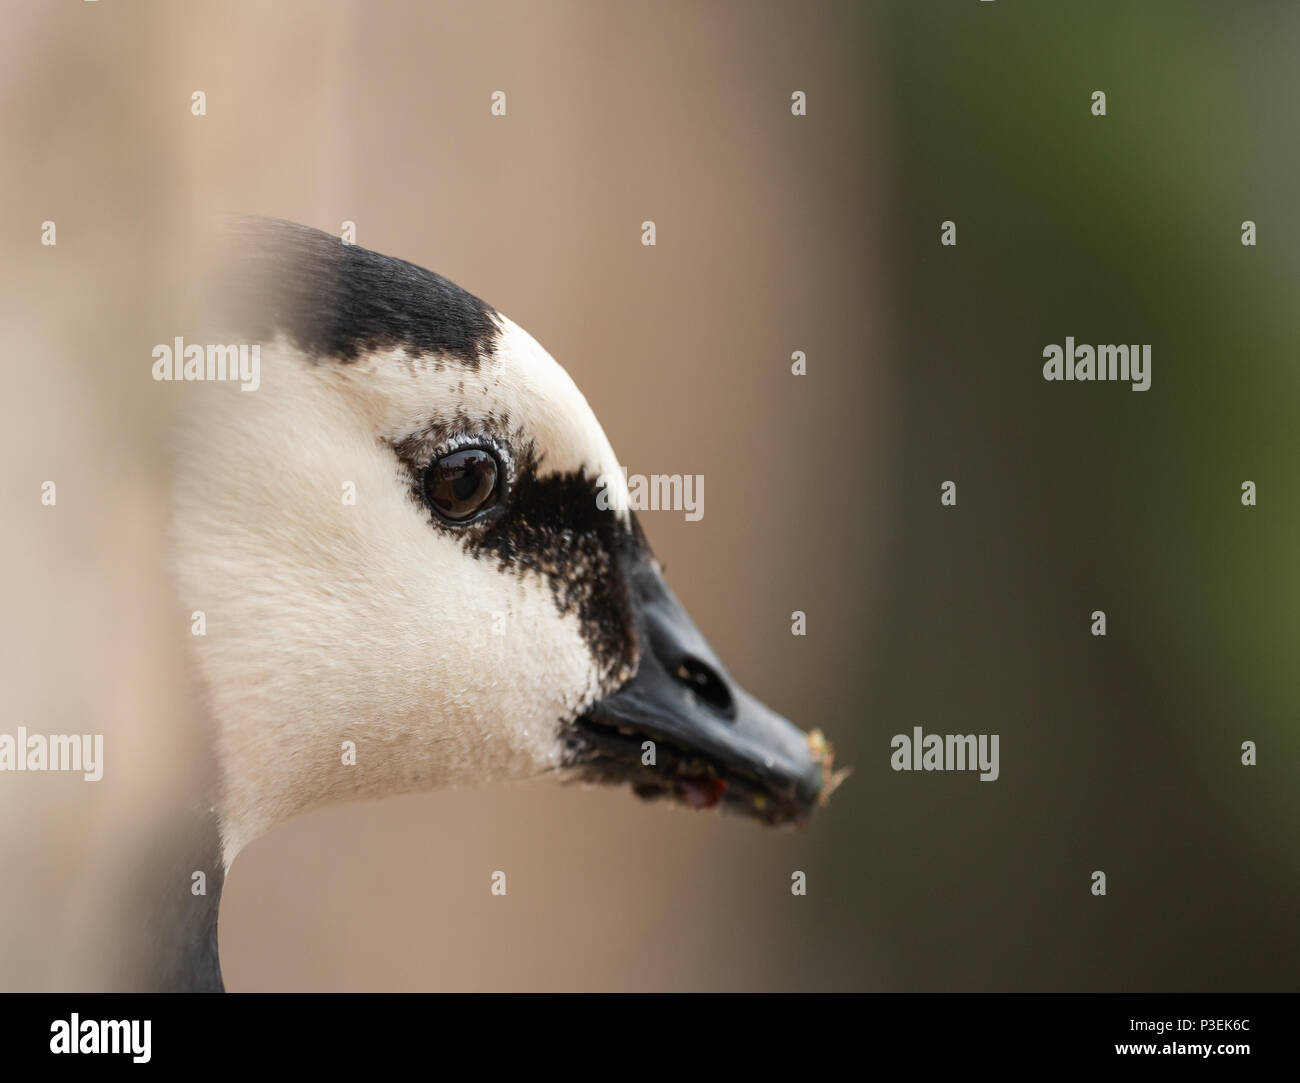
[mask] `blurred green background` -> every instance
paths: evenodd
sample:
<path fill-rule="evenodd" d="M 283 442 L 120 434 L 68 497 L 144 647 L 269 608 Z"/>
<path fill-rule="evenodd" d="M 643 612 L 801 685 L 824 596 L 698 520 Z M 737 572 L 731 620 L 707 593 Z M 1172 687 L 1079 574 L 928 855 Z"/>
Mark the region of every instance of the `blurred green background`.
<path fill-rule="evenodd" d="M 888 528 L 890 573 L 871 603 L 880 643 L 866 669 L 864 769 L 844 794 L 867 838 L 841 831 L 839 852 L 856 846 L 863 859 L 859 885 L 893 950 L 891 987 L 914 989 L 1295 989 L 1300 950 L 1293 914 L 1300 885 L 1300 811 L 1295 708 L 1297 633 L 1297 311 L 1296 106 L 1300 7 L 1270 3 L 995 3 L 896 4 L 885 21 L 880 85 L 889 113 L 892 196 L 888 208 L 894 351 L 903 384 L 891 503 L 861 513 Z M 914 723 L 932 731 L 1001 733 L 1002 779 L 891 774 L 882 749 Z M 1047 383 L 1041 376 L 1043 346 L 1075 342 L 1152 344 L 1153 383 L 1145 393 L 1114 383 Z M 958 481 L 959 506 L 940 508 L 938 485 Z M 957 223 L 958 246 L 939 246 L 940 221 Z M 1091 870 L 1107 872 L 1107 897 L 1089 895 Z M 1240 744 L 1257 741 L 1259 766 L 1242 767 Z M 1090 613 L 1107 612 L 1106 638 L 1090 635 Z M 1241 506 L 1241 483 L 1258 484 L 1258 507 Z M 1257 222 L 1258 246 L 1241 245 L 1242 221 Z M 1106 92 L 1107 115 L 1091 114 L 1093 91 Z"/>

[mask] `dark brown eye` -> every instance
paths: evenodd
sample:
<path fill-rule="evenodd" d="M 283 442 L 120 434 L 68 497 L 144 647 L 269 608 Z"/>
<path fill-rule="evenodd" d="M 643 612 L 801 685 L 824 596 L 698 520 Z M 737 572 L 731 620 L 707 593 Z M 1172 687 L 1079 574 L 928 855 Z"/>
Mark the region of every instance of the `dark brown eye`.
<path fill-rule="evenodd" d="M 489 452 L 479 449 L 466 449 L 448 454 L 432 462 L 425 473 L 424 486 L 427 499 L 436 512 L 450 522 L 464 522 L 493 506 L 497 500 L 499 471 L 496 460 Z"/>

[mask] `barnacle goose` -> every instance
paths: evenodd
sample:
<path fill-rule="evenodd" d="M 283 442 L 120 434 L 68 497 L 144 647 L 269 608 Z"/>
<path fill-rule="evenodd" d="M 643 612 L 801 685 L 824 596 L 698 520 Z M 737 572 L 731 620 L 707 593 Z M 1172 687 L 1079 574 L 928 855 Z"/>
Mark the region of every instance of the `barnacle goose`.
<path fill-rule="evenodd" d="M 185 612 L 203 611 L 207 634 L 195 640 L 195 665 L 214 727 L 212 794 L 198 807 L 183 868 L 172 868 L 156 919 L 155 962 L 142 987 L 220 991 L 216 914 L 225 871 L 243 846 L 289 816 L 330 801 L 547 773 L 562 779 L 631 784 L 636 793 L 706 807 L 719 804 L 768 824 L 802 823 L 837 780 L 821 734 L 807 735 L 738 687 L 668 587 L 626 500 L 597 500 L 599 486 L 625 484 L 610 445 L 576 384 L 536 341 L 508 318 L 438 275 L 303 226 L 275 220 L 242 218 L 228 226 L 213 341 L 258 344 L 262 373 L 254 392 L 228 382 L 201 386 L 181 429 L 174 503 L 174 571 Z M 206 893 L 192 891 L 192 869 L 205 873 Z"/>

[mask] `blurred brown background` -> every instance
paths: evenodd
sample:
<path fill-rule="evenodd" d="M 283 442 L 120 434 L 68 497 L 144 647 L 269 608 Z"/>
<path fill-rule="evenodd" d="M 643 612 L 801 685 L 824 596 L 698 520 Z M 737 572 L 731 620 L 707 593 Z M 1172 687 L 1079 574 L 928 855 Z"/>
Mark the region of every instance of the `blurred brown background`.
<path fill-rule="evenodd" d="M 1220 989 L 1293 987 L 1300 957 L 1294 707 L 1296 553 L 1293 326 L 1296 245 L 1293 57 L 1300 23 L 1284 6 L 1142 5 L 655 3 L 99 3 L 6 4 L 2 56 L 4 397 L 2 731 L 105 732 L 111 768 L 96 786 L 53 776 L 0 776 L 0 988 L 79 990 L 109 982 L 133 861 L 155 844 L 157 811 L 190 784 L 196 704 L 183 668 L 184 625 L 163 571 L 169 396 L 147 378 L 151 345 L 166 340 L 194 295 L 188 240 L 214 212 L 268 213 L 332 231 L 355 220 L 360 244 L 442 272 L 528 328 L 573 373 L 630 471 L 706 475 L 704 521 L 662 511 L 642 517 L 676 591 L 742 684 L 799 723 L 824 729 L 857 772 L 807 830 L 793 834 L 541 782 L 333 807 L 285 824 L 241 855 L 227 883 L 220 934 L 229 989 Z M 1155 343 L 1154 390 L 1043 385 L 1040 348 L 1064 338 Z M 1001 780 L 890 772 L 889 736 L 912 729 L 1002 734 Z M 1241 219 L 1268 222 L 1267 243 L 1240 248 Z M 1261 483 L 1261 506 L 1246 513 L 1236 497 L 1244 477 Z M 1090 118 L 1088 93 L 1110 90 L 1111 116 Z M 959 508 L 939 509 L 938 484 L 958 479 Z M 958 220 L 959 248 L 938 247 L 939 221 Z M 1108 610 L 1108 639 L 1087 636 L 1091 609 Z M 491 870 L 510 870 L 507 898 L 487 894 Z M 1261 742 L 1260 767 L 1238 765 L 1245 738 Z M 1093 868 L 1111 877 L 1105 900 L 1087 892 Z M 58 509 L 39 506 L 44 479 L 59 482 Z M 789 895 L 792 869 L 808 872 L 808 897 Z M 57 221 L 58 247 L 39 245 L 42 220 Z M 808 612 L 808 637 L 789 635 L 794 609 Z M 791 351 L 807 352 L 809 375 L 790 376 Z M 807 92 L 808 116 L 790 116 L 791 91 Z M 489 115 L 492 91 L 508 93 L 508 116 Z M 657 222 L 658 246 L 640 246 L 642 220 Z M 202 89 L 208 115 L 190 115 L 190 92 Z"/>

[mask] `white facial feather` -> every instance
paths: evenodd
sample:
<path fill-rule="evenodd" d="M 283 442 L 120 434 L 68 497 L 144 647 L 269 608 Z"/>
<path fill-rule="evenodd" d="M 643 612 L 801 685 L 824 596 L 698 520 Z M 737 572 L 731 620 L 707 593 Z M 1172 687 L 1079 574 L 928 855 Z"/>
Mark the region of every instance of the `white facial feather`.
<path fill-rule="evenodd" d="M 559 765 L 558 728 L 601 695 L 599 668 L 574 614 L 558 611 L 551 587 L 541 578 L 468 553 L 454 531 L 433 527 L 390 445 L 436 425 L 489 426 L 503 417 L 535 445 L 539 477 L 579 471 L 621 485 L 617 460 L 583 396 L 560 366 L 522 329 L 498 316 L 502 331 L 494 356 L 474 366 L 411 360 L 399 351 L 342 364 L 305 358 L 283 338 L 262 348 L 261 387 L 244 393 L 234 384 L 184 385 L 195 401 L 179 458 L 175 502 L 176 573 L 184 606 L 206 615 L 206 636 L 194 638 L 195 656 L 216 722 L 223 781 L 221 814 L 226 861 L 275 822 L 328 800 L 535 774 Z M 344 764 L 344 742 L 356 742 L 356 765 Z M 345 483 L 355 486 L 355 506 L 344 502 Z"/>

